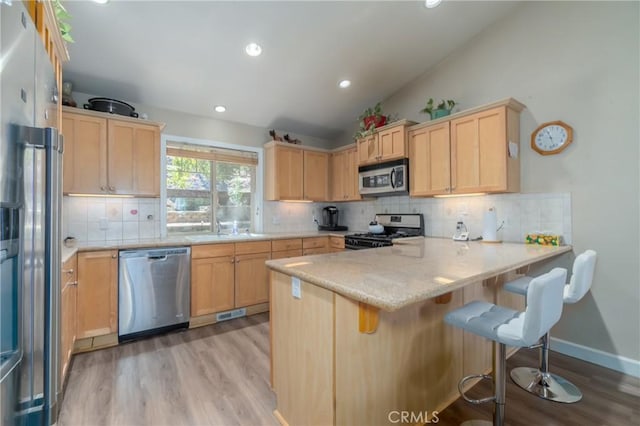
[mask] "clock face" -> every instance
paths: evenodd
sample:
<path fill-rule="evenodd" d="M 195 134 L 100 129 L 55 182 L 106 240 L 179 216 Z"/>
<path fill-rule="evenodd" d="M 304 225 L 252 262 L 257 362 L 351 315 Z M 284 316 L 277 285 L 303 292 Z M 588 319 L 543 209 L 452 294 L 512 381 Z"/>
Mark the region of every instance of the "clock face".
<path fill-rule="evenodd" d="M 572 141 L 572 131 L 571 127 L 562 122 L 553 122 L 544 124 L 535 131 L 532 136 L 532 148 L 544 155 L 553 154 L 560 152 L 563 149 Z"/>

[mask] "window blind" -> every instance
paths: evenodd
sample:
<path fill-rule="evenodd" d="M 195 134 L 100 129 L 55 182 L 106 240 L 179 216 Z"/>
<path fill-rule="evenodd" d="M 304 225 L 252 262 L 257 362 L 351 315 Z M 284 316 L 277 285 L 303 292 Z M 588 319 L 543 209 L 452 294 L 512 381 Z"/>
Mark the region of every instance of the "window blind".
<path fill-rule="evenodd" d="M 205 160 L 225 162 L 252 165 L 257 165 L 258 161 L 257 154 L 253 152 L 203 146 L 187 144 L 168 144 L 166 154 L 170 156 L 195 158 Z"/>

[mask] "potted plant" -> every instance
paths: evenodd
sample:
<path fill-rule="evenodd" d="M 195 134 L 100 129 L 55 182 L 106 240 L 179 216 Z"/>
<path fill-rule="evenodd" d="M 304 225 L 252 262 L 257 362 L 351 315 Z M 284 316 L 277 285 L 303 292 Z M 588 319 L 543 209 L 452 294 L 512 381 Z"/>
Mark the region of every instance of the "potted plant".
<path fill-rule="evenodd" d="M 429 98 L 429 99 L 424 109 L 421 110 L 421 112 L 430 115 L 431 119 L 435 119 L 447 116 L 451 113 L 451 111 L 456 104 L 454 100 L 442 100 L 435 107 L 433 98 Z"/>
<path fill-rule="evenodd" d="M 366 108 L 359 117 L 359 122 L 360 124 L 359 129 L 354 136 L 354 139 L 359 139 L 369 135 L 373 134 L 376 128 L 383 126 L 387 123 L 388 116 L 382 114 L 382 109 L 381 102 L 379 102 L 372 108 Z"/>

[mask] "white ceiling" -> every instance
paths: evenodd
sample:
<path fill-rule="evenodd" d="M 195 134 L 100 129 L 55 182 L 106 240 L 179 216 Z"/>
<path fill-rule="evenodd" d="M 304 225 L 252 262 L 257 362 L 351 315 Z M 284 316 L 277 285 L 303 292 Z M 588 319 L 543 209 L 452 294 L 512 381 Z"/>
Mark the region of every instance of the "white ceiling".
<path fill-rule="evenodd" d="M 88 1 L 65 1 L 65 5 L 73 17 L 71 21 L 74 43 L 69 45 L 71 61 L 64 65 L 64 80 L 73 82 L 76 91 L 269 128 L 328 139 L 336 138 L 344 129 L 351 129 L 363 109 L 390 95 L 437 63 L 515 7 L 518 2 L 456 1 L 446 0 L 436 9 L 425 9 L 424 2 L 392 1 L 380 2 L 358 1 L 347 2 L 311 1 L 280 2 L 270 1 L 112 1 L 104 6 Z M 263 54 L 256 58 L 246 56 L 244 48 L 251 40 L 263 45 Z M 352 86 L 345 90 L 338 88 L 337 83 L 344 78 L 352 80 Z M 224 104 L 228 111 L 222 114 L 212 111 L 216 104 Z"/>

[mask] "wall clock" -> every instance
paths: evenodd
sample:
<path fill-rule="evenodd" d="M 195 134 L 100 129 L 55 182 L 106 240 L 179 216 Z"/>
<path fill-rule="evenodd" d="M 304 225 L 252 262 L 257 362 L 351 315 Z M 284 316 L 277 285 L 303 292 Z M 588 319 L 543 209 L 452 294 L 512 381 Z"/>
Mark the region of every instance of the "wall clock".
<path fill-rule="evenodd" d="M 572 141 L 573 131 L 572 127 L 561 121 L 550 122 L 544 123 L 534 130 L 531 136 L 531 147 L 541 155 L 550 155 L 559 153 L 567 147 Z"/>

